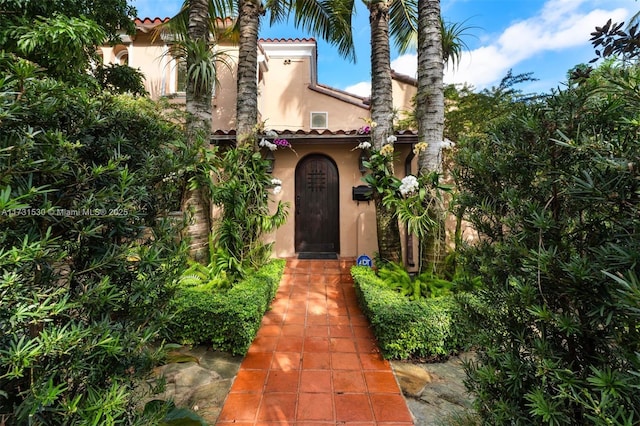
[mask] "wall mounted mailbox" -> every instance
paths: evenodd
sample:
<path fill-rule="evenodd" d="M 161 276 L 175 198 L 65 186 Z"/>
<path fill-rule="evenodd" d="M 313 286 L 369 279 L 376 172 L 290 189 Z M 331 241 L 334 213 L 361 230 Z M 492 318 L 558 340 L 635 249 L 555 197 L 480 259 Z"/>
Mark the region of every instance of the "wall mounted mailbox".
<path fill-rule="evenodd" d="M 371 186 L 367 185 L 360 185 L 352 188 L 352 199 L 355 201 L 370 201 L 372 198 L 372 190 Z"/>

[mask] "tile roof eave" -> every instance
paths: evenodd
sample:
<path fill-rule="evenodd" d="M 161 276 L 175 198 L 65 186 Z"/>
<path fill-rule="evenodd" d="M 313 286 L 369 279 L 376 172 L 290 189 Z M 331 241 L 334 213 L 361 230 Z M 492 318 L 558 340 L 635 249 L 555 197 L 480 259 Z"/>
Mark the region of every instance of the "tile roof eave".
<path fill-rule="evenodd" d="M 363 98 L 359 96 L 351 94 L 350 93 L 331 88 L 328 87 L 328 86 L 311 84 L 307 87 L 311 90 L 334 98 L 339 100 L 367 110 L 371 107 L 366 100 L 368 98 Z"/>
<path fill-rule="evenodd" d="M 312 130 L 308 131 L 302 130 L 283 130 L 277 132 L 279 138 L 283 138 L 292 141 L 297 141 L 314 144 L 325 143 L 351 143 L 368 138 L 368 135 L 359 134 L 357 130 L 339 130 L 335 131 L 327 130 Z M 400 131 L 395 134 L 397 138 L 396 144 L 404 145 L 417 143 L 418 138 L 417 132 L 409 130 Z M 211 134 L 210 139 L 211 143 L 228 141 L 232 141 L 236 139 L 236 134 L 235 130 L 217 130 Z"/>

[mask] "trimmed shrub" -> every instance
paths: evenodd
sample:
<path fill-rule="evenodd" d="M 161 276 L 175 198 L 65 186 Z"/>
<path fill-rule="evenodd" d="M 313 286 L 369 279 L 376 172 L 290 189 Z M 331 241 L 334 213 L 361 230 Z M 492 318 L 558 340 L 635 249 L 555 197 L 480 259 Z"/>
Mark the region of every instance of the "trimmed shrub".
<path fill-rule="evenodd" d="M 260 325 L 261 320 L 269 305 L 275 296 L 285 265 L 285 260 L 274 260 L 269 263 L 227 291 L 217 293 L 208 285 L 180 288 L 171 308 L 176 312 L 173 338 L 189 344 L 211 343 L 214 348 L 236 354 L 244 354 L 254 338 Z"/>
<path fill-rule="evenodd" d="M 462 307 L 461 302 L 472 305 L 474 300 L 470 294 L 447 296 L 437 298 L 412 300 L 395 291 L 386 288 L 383 282 L 370 268 L 355 266 L 351 271 L 355 284 L 357 296 L 361 307 L 371 323 L 384 357 L 388 359 L 405 359 L 413 356 L 424 357 L 446 357 L 468 345 L 469 341 L 468 334 L 469 327 L 461 314 Z"/>

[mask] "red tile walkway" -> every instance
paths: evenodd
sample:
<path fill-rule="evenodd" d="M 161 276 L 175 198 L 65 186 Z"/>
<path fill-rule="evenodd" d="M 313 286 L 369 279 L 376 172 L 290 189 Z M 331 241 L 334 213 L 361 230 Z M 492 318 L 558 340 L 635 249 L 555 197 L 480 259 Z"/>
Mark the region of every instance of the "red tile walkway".
<path fill-rule="evenodd" d="M 366 318 L 359 309 L 349 269 L 354 261 L 338 260 L 292 260 L 288 261 L 277 295 L 242 363 L 216 424 L 222 426 L 276 425 L 315 426 L 343 425 L 362 426 L 384 425 L 389 426 L 412 425 L 412 419 L 389 363 L 382 358 Z"/>

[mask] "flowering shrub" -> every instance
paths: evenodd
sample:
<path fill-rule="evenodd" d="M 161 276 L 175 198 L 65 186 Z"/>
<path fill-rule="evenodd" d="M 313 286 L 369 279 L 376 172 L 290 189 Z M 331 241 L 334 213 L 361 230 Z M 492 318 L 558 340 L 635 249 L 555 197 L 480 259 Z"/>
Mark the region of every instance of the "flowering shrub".
<path fill-rule="evenodd" d="M 260 141 L 258 145 L 263 148 L 267 148 L 271 151 L 275 151 L 280 148 L 288 148 L 293 150 L 291 143 L 286 139 L 278 137 L 278 133 L 273 130 L 269 130 L 263 131 L 264 123 L 263 123 L 254 130 L 258 134 L 264 131 L 264 136 Z M 273 139 L 273 142 L 271 142 L 266 139 Z"/>
<path fill-rule="evenodd" d="M 384 145 L 379 152 L 380 154 L 381 155 L 385 157 L 392 157 L 394 153 L 394 148 L 393 144 L 389 143 L 389 144 Z"/>
<path fill-rule="evenodd" d="M 420 142 L 416 144 L 413 149 L 413 153 L 416 155 L 419 155 L 419 153 L 427 150 L 428 146 L 429 145 L 425 142 Z"/>
<path fill-rule="evenodd" d="M 356 149 L 360 149 L 367 150 L 371 148 L 371 143 L 367 141 L 365 141 L 359 143 L 354 150 Z"/>
<path fill-rule="evenodd" d="M 450 191 L 452 187 L 440 184 L 438 173 L 432 173 L 418 177 L 411 175 L 405 177 L 401 180 L 394 175 L 392 165 L 395 153 L 394 144 L 397 140 L 396 135 L 391 135 L 386 138 L 387 143 L 379 150 L 371 149 L 369 158 L 364 164 L 370 172 L 364 176 L 363 180 L 372 187 L 374 196 L 378 198 L 386 208 L 391 209 L 401 222 L 407 225 L 409 232 L 415 235 L 422 241 L 430 234 L 436 232 L 442 218 L 433 216 L 435 211 L 444 211 L 444 209 L 434 209 L 434 205 L 442 205 L 442 191 Z M 426 141 L 415 144 L 413 151 L 416 155 L 428 148 Z M 370 149 L 371 142 L 361 142 L 353 149 Z"/>
<path fill-rule="evenodd" d="M 270 150 L 270 151 L 274 151 L 278 149 L 278 145 L 277 145 L 274 143 L 272 143 L 267 140 L 263 138 L 260 142 L 259 145 L 260 147 L 264 147 Z"/>
<path fill-rule="evenodd" d="M 281 139 L 279 138 L 274 140 L 274 144 L 278 147 L 282 147 L 291 148 L 291 144 L 285 139 Z"/>

